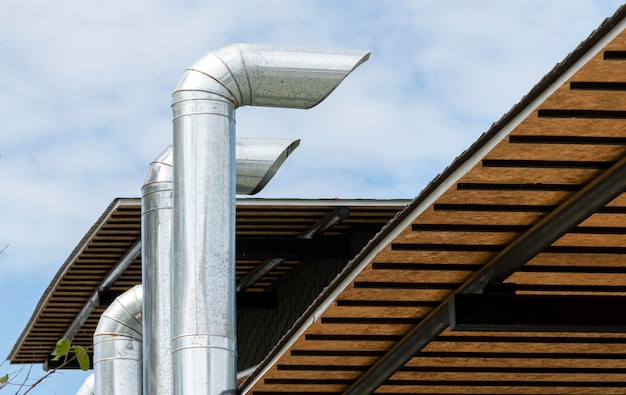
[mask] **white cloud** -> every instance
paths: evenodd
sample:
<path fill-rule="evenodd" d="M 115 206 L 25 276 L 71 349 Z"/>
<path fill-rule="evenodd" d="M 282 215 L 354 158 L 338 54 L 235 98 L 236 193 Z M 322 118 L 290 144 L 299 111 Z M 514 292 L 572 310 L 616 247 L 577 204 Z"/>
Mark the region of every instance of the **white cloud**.
<path fill-rule="evenodd" d="M 0 237 L 25 248 L 17 260 L 24 262 L 20 270 L 38 267 L 56 268 L 60 261 L 33 257 L 33 251 L 61 245 L 68 253 L 114 196 L 138 196 L 147 165 L 171 141 L 170 94 L 185 68 L 209 50 L 237 41 L 373 49 L 371 60 L 355 71 L 324 103 L 309 111 L 253 108 L 238 110 L 238 134 L 242 136 L 300 137 L 303 143 L 261 196 L 284 197 L 411 197 L 526 93 L 554 64 L 590 33 L 607 13 L 592 1 L 460 2 L 372 2 L 355 6 L 353 2 L 255 1 L 222 2 L 218 7 L 199 1 L 174 6 L 165 2 L 105 2 L 62 0 L 58 2 L 6 0 L 0 4 L 0 87 L 1 150 L 4 158 L 0 163 L 7 195 L 20 196 L 3 200 L 2 209 L 10 211 L 17 231 L 0 230 Z M 75 232 L 51 232 L 54 227 L 79 227 Z"/>
<path fill-rule="evenodd" d="M 417 35 L 425 37 L 418 51 L 414 51 L 414 67 L 424 80 L 424 88 L 448 104 L 453 112 L 468 118 L 488 117 L 495 120 L 515 103 L 555 65 L 585 39 L 607 14 L 607 8 L 612 12 L 617 8 L 618 2 L 602 3 L 608 7 L 600 9 L 599 2 L 583 1 L 557 1 L 545 2 L 536 0 L 524 2 L 483 1 L 479 2 L 448 1 L 442 3 L 430 2 L 407 2 L 414 10 L 413 26 Z"/>

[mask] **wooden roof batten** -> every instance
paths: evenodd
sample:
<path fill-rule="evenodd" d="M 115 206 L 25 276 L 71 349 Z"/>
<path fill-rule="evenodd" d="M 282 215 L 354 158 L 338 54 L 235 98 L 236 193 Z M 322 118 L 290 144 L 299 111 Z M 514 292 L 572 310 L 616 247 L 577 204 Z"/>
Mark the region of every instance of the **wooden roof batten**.
<path fill-rule="evenodd" d="M 618 91 L 626 89 L 623 79 L 624 62 L 616 63 L 615 59 L 626 60 L 626 37 L 623 33 L 625 25 L 626 9 L 623 5 L 573 52 L 541 80 L 518 104 L 426 187 L 414 201 L 378 234 L 328 287 L 240 388 L 240 392 L 261 395 L 289 393 L 331 393 L 335 394 L 390 393 L 468 393 L 468 389 L 501 393 L 553 393 L 558 390 L 576 393 L 589 393 L 599 389 L 605 393 L 620 393 L 624 386 L 624 378 L 617 375 L 626 373 L 623 363 L 615 363 L 619 355 L 589 352 L 587 360 L 584 352 L 544 353 L 518 351 L 497 357 L 498 352 L 481 352 L 431 351 L 448 349 L 436 345 L 445 342 L 450 347 L 463 338 L 476 343 L 516 341 L 526 345 L 529 341 L 568 344 L 575 342 L 597 344 L 604 341 L 608 344 L 622 344 L 624 336 L 602 334 L 592 338 L 586 334 L 544 336 L 517 334 L 499 337 L 491 333 L 460 336 L 446 330 L 449 317 L 447 309 L 448 297 L 425 301 L 404 299 L 379 304 L 373 303 L 378 296 L 372 296 L 363 304 L 350 304 L 363 295 L 360 291 L 376 290 L 376 269 L 395 266 L 415 267 L 407 270 L 425 270 L 426 262 L 435 263 L 442 271 L 449 270 L 455 265 L 471 275 L 457 284 L 432 283 L 433 288 L 446 286 L 444 295 L 450 295 L 459 290 L 467 292 L 481 292 L 484 285 L 494 278 L 505 279 L 528 261 L 542 254 L 538 265 L 553 258 L 541 251 L 557 251 L 562 246 L 546 244 L 550 236 L 557 238 L 570 236 L 589 225 L 588 221 L 580 227 L 575 226 L 590 215 L 596 214 L 590 225 L 600 222 L 597 217 L 623 211 L 624 186 L 621 182 L 616 190 L 600 192 L 608 194 L 596 201 L 589 192 L 593 185 L 611 188 L 609 184 L 603 186 L 600 180 L 615 175 L 623 178 L 624 152 L 623 121 L 626 117 L 623 95 L 615 99 Z M 537 154 L 528 150 L 530 157 L 537 158 L 549 151 L 545 147 L 550 144 L 584 145 L 585 149 L 600 157 L 610 157 L 609 150 L 617 154 L 601 166 L 597 160 L 582 163 L 585 155 L 578 155 L 574 162 L 538 159 L 528 160 L 506 159 L 517 167 L 566 168 L 594 168 L 574 183 L 559 179 L 552 184 L 540 181 L 527 184 L 502 181 L 512 173 L 500 172 L 503 178 L 494 180 L 483 178 L 473 184 L 460 182 L 464 178 L 476 178 L 476 169 L 501 166 L 487 154 L 497 151 L 501 156 L 508 145 L 522 143 L 545 144 Z M 451 245 L 421 244 L 409 245 L 400 243 L 418 237 L 410 234 L 411 225 L 433 224 L 431 228 L 451 226 L 448 233 L 473 232 L 491 232 L 486 225 L 491 220 L 478 217 L 493 218 L 503 212 L 516 213 L 512 218 L 501 222 L 500 230 L 491 231 L 496 235 L 500 232 L 522 233 L 510 241 L 493 245 Z M 336 317 L 341 306 L 387 306 L 385 313 L 392 317 L 391 306 L 408 306 L 427 309 L 432 308 L 406 332 L 400 328 L 392 335 L 391 324 L 402 323 L 409 324 L 410 319 L 387 319 L 387 327 L 383 328 L 384 320 L 363 319 L 361 326 L 351 325 L 349 320 L 344 320 L 344 328 L 329 325 L 340 322 Z M 476 253 L 500 255 L 533 239 L 537 240 L 547 237 L 540 242 L 542 249 L 510 266 L 502 267 L 495 257 L 485 261 L 491 269 L 480 270 L 484 266 L 469 254 L 462 264 L 439 263 L 435 253 L 457 251 L 459 256 L 475 247 Z M 541 190 L 552 191 L 544 195 L 552 198 L 530 202 L 489 203 L 498 199 L 490 196 L 485 203 L 465 203 L 456 191 L 470 188 L 500 191 L 526 190 L 530 196 Z M 476 211 L 475 225 L 458 222 L 440 214 L 440 222 L 427 222 L 446 210 L 452 214 L 462 205 L 467 212 Z M 394 353 L 411 342 L 405 340 L 420 328 L 431 324 L 432 336 L 427 336 L 422 344 L 408 346 L 411 350 L 403 356 Z M 624 286 L 619 279 L 614 286 L 562 287 L 581 293 L 613 292 L 624 295 Z M 623 247 L 607 248 L 599 247 L 601 264 L 618 265 L 622 274 L 624 268 L 613 259 L 625 252 Z M 578 213 L 575 221 L 564 228 L 554 229 L 555 224 L 547 224 L 540 219 L 547 214 L 556 223 L 566 209 Z M 573 91 L 581 89 L 605 90 L 600 100 L 579 98 L 592 97 L 583 95 L 568 101 L 563 99 L 566 89 Z M 447 373 L 481 373 L 481 378 L 448 379 Z M 525 381 L 506 378 L 504 372 L 535 375 Z M 429 289 L 427 284 L 412 284 L 405 280 L 404 289 Z M 323 345 L 321 339 L 335 347 L 340 344 L 348 351 L 337 352 Z M 539 129 L 538 122 L 526 120 L 538 118 L 542 120 L 553 119 L 553 123 L 544 122 L 546 131 Z M 553 357 L 558 363 L 532 365 L 533 358 L 541 362 Z M 578 73 L 587 63 L 592 63 L 596 73 L 588 71 Z M 544 379 L 541 375 L 565 374 L 557 380 Z M 516 218 L 533 218 L 537 221 L 521 225 Z M 472 358 L 490 367 L 485 369 L 471 365 Z M 598 374 L 611 374 L 610 378 L 586 378 Z M 333 372 L 333 379 L 327 379 L 318 372 Z M 619 145 L 619 149 L 610 148 L 600 152 L 600 146 Z M 393 289 L 394 284 L 390 281 L 379 290 Z M 605 267 L 599 267 L 590 273 L 604 273 Z M 394 360 L 390 365 L 380 367 L 385 359 Z M 584 244 L 581 249 L 590 255 L 591 248 Z M 515 359 L 516 364 L 505 365 L 507 358 Z M 567 383 L 571 375 L 580 373 L 573 382 Z M 613 64 L 600 64 L 602 56 Z M 573 80 L 575 75 L 580 79 L 593 79 L 588 82 Z M 429 352 L 419 352 L 425 345 L 429 345 Z M 402 258 L 399 252 L 405 248 L 408 253 Z M 370 282 L 356 282 L 358 278 L 367 278 Z M 597 128 L 585 130 L 595 121 Z M 354 346 L 366 346 L 365 350 L 355 350 Z M 497 374 L 501 375 L 494 379 L 482 378 Z M 616 163 L 612 170 L 600 172 Z M 554 95 L 565 104 L 552 100 Z M 556 122 L 562 122 L 562 126 L 555 129 Z M 609 222 L 607 226 L 617 226 L 615 222 Z M 517 130 L 524 123 L 530 126 Z M 566 129 L 578 123 L 574 130 Z M 516 358 L 531 358 L 527 362 Z M 361 343 L 349 341 L 360 338 Z M 489 358 L 503 358 L 494 362 Z M 573 269 L 569 273 L 582 273 Z M 593 268 L 580 266 L 581 270 Z M 428 277 L 417 281 L 429 281 Z M 316 339 L 318 344 L 309 345 Z M 419 258 L 410 258 L 411 253 Z M 455 205 L 452 198 L 458 199 Z M 428 372 L 427 376 L 418 374 Z M 506 192 L 494 192 L 502 195 Z"/>
<path fill-rule="evenodd" d="M 482 293 L 485 287 L 492 282 L 501 283 L 533 258 L 594 213 L 609 203 L 626 190 L 626 156 L 603 173 L 516 239 L 464 283 L 455 293 L 460 294 Z M 372 393 L 411 359 L 418 352 L 439 335 L 449 326 L 450 320 L 449 304 L 454 294 L 448 297 L 416 326 L 350 387 L 344 394 L 349 395 Z"/>

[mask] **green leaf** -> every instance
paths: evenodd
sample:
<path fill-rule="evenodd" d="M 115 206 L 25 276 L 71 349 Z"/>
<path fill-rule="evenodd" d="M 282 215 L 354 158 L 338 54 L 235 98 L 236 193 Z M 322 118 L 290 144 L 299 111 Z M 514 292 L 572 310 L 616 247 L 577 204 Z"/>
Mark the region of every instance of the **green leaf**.
<path fill-rule="evenodd" d="M 54 349 L 53 355 L 56 357 L 52 359 L 54 360 L 52 361 L 57 361 L 61 359 L 63 357 L 67 356 L 69 352 L 71 343 L 69 339 L 65 338 L 58 341 L 57 340 L 55 351 Z"/>
<path fill-rule="evenodd" d="M 9 378 L 9 375 L 7 374 L 3 375 L 5 376 L 0 377 L 0 384 L 3 383 L 7 383 Z"/>
<path fill-rule="evenodd" d="M 90 364 L 89 356 L 83 347 L 79 345 L 74 345 L 73 348 L 75 355 L 76 353 L 77 360 L 81 369 L 85 371 L 89 370 Z"/>

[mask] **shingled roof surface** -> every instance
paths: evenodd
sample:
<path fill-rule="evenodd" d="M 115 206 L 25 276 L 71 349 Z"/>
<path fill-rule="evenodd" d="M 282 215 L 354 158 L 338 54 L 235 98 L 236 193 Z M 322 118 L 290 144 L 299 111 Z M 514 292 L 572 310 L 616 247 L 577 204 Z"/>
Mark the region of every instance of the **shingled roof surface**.
<path fill-rule="evenodd" d="M 623 30 L 626 10 L 622 7 L 524 97 L 518 104 L 426 188 L 399 216 L 384 228 L 320 296 L 241 387 L 240 392 L 257 395 L 286 394 L 360 394 L 366 388 L 379 394 L 427 393 L 452 394 L 553 394 L 614 394 L 626 392 L 626 334 L 606 331 L 550 332 L 475 331 L 463 332 L 449 330 L 446 318 L 452 294 L 474 289 L 513 249 L 567 218 L 562 214 L 575 203 L 590 211 L 512 270 L 491 281 L 520 295 L 543 295 L 626 296 L 626 196 L 622 185 L 616 192 L 602 192 L 599 198 L 592 198 L 590 190 L 624 167 L 626 148 L 626 34 Z"/>

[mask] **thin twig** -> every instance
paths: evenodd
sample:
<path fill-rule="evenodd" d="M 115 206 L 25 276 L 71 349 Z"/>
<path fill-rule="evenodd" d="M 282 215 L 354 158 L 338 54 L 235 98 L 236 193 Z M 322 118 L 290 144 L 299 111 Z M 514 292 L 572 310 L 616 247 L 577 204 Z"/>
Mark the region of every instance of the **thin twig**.
<path fill-rule="evenodd" d="M 24 395 L 28 394 L 29 392 L 44 380 L 48 377 L 54 373 L 55 373 L 58 368 L 57 368 L 50 370 L 48 373 L 40 378 L 30 386 L 29 387 L 23 394 Z M 18 395 L 18 393 L 15 394 Z"/>
<path fill-rule="evenodd" d="M 31 370 L 32 372 L 32 365 L 33 367 L 32 363 L 29 367 L 29 368 L 23 381 L 19 386 L 19 387 L 15 395 L 19 395 L 19 393 L 26 384 L 30 376 Z"/>
<path fill-rule="evenodd" d="M 18 377 L 21 373 L 24 368 L 22 367 L 14 371 L 10 372 L 5 375 L 6 378 L 7 376 L 7 381 L 0 383 L 0 389 L 10 385 L 18 385 L 11 383 L 8 379 L 11 377 Z M 0 363 L 0 368 L 4 363 L 4 361 L 1 365 Z"/>
<path fill-rule="evenodd" d="M 36 381 L 31 385 L 29 387 L 22 395 L 26 395 L 27 394 L 34 388 L 44 380 L 53 374 L 67 365 L 74 360 L 77 359 L 78 355 L 74 354 L 73 356 L 68 358 L 68 354 L 64 358 L 64 362 L 55 368 L 54 368 L 49 371 L 43 376 Z M 87 352 L 88 348 L 87 349 L 86 347 L 85 352 Z"/>

